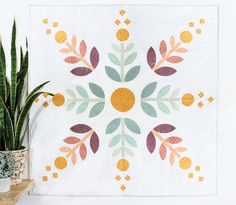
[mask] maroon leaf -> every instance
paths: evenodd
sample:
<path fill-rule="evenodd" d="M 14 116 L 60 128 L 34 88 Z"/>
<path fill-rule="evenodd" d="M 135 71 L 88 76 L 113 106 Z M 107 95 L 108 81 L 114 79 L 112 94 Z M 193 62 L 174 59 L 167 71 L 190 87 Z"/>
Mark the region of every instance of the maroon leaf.
<path fill-rule="evenodd" d="M 84 143 L 82 143 L 80 147 L 79 154 L 80 152 L 80 156 L 82 160 L 85 160 L 87 153 L 87 149 Z"/>
<path fill-rule="evenodd" d="M 166 54 L 167 50 L 167 45 L 165 41 L 163 39 L 160 44 L 159 50 L 161 55 L 162 55 L 163 58 Z"/>
<path fill-rule="evenodd" d="M 99 60 L 99 54 L 96 48 L 97 47 L 93 47 L 90 53 L 90 60 L 93 67 L 94 68 L 96 68 L 98 64 Z"/>
<path fill-rule="evenodd" d="M 77 76 L 85 76 L 92 72 L 92 70 L 88 68 L 84 67 L 77 67 L 78 68 L 74 68 L 72 71 L 71 69 L 71 73 Z"/>
<path fill-rule="evenodd" d="M 177 56 L 172 56 L 168 58 L 167 61 L 171 63 L 178 63 L 184 60 L 182 59 L 184 58 Z"/>
<path fill-rule="evenodd" d="M 165 140 L 165 141 L 172 144 L 176 144 L 181 142 L 183 140 L 179 137 L 175 137 L 173 136 L 168 138 Z"/>
<path fill-rule="evenodd" d="M 151 154 L 154 152 L 156 145 L 156 139 L 153 133 L 151 132 L 150 132 L 147 137 L 146 144 L 147 148 Z"/>
<path fill-rule="evenodd" d="M 161 158 L 163 161 L 166 157 L 167 150 L 165 145 L 162 143 L 160 147 L 159 152 Z"/>
<path fill-rule="evenodd" d="M 81 59 L 75 56 L 70 56 L 68 57 L 67 57 L 63 60 L 67 63 L 72 64 L 78 63 Z"/>
<path fill-rule="evenodd" d="M 150 67 L 153 68 L 155 66 L 156 60 L 156 54 L 153 48 L 151 47 L 150 47 L 147 53 L 147 61 Z"/>
<path fill-rule="evenodd" d="M 79 138 L 75 137 L 71 136 L 73 137 L 68 137 L 63 140 L 65 143 L 70 144 L 75 144 L 79 142 L 81 140 Z"/>
<path fill-rule="evenodd" d="M 79 47 L 81 55 L 84 57 L 85 56 L 87 51 L 87 47 L 85 42 L 83 39 L 80 43 L 80 47 Z"/>
<path fill-rule="evenodd" d="M 96 153 L 99 147 L 99 139 L 96 133 L 97 132 L 93 132 L 93 133 L 90 139 L 90 146 L 94 154 L 95 153 Z"/>
<path fill-rule="evenodd" d="M 175 127 L 169 124 L 161 124 L 157 126 L 153 129 L 156 131 L 160 133 L 168 133 L 173 131 L 174 129 L 175 131 Z"/>
<path fill-rule="evenodd" d="M 157 75 L 165 76 L 169 76 L 175 73 L 176 71 L 174 68 L 170 67 L 162 67 L 158 68 L 156 71 L 155 69 L 155 73 L 159 74 Z"/>
<path fill-rule="evenodd" d="M 73 126 L 69 129 L 72 131 L 76 133 L 86 133 L 91 130 L 91 127 L 87 126 L 89 125 L 82 124 L 78 124 Z"/>

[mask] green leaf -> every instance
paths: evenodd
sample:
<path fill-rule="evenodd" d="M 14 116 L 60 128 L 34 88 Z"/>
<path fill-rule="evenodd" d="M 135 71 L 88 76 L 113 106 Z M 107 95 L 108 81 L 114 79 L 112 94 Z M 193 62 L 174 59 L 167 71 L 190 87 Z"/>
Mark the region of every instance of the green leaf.
<path fill-rule="evenodd" d="M 156 111 L 153 106 L 148 103 L 144 102 L 141 102 L 142 110 L 148 115 L 152 117 L 157 117 L 157 115 Z"/>
<path fill-rule="evenodd" d="M 105 70 L 108 76 L 113 80 L 117 82 L 121 82 L 121 78 L 119 73 L 113 68 L 108 66 L 105 66 Z"/>
<path fill-rule="evenodd" d="M 179 107 L 178 104 L 173 101 L 170 102 L 170 103 L 173 109 L 177 111 L 179 111 Z"/>
<path fill-rule="evenodd" d="M 131 68 L 127 73 L 125 77 L 125 82 L 128 82 L 136 78 L 139 73 L 140 69 L 140 66 L 135 66 Z"/>
<path fill-rule="evenodd" d="M 67 89 L 67 92 L 68 96 L 72 98 L 73 99 L 77 98 L 76 97 L 76 96 L 73 90 L 69 89 Z"/>
<path fill-rule="evenodd" d="M 125 153 L 130 156 L 133 157 L 134 155 L 133 151 L 130 149 L 126 147 L 127 148 L 124 148 Z"/>
<path fill-rule="evenodd" d="M 161 111 L 165 113 L 169 114 L 170 112 L 169 108 L 162 102 L 158 102 L 158 106 Z"/>
<path fill-rule="evenodd" d="M 101 98 L 105 98 L 105 94 L 101 87 L 94 83 L 89 83 L 89 86 L 92 93 L 96 96 Z"/>
<path fill-rule="evenodd" d="M 73 102 L 68 103 L 67 107 L 67 111 L 70 111 L 75 107 L 76 103 L 75 101 L 71 101 Z"/>
<path fill-rule="evenodd" d="M 124 135 L 125 138 L 129 145 L 134 146 L 132 147 L 137 147 L 137 142 L 136 141 L 132 136 L 128 135 Z"/>
<path fill-rule="evenodd" d="M 108 53 L 108 56 L 111 62 L 116 65 L 120 65 L 120 61 L 119 60 L 116 56 L 116 55 L 112 53 Z"/>
<path fill-rule="evenodd" d="M 0 40 L 0 95 L 3 99 L 4 101 L 6 98 L 6 94 L 7 90 L 6 83 L 6 73 L 5 60 L 5 56 L 2 45 L 2 43 Z"/>
<path fill-rule="evenodd" d="M 114 51 L 119 52 L 121 52 L 121 50 L 119 46 L 115 44 L 111 44 L 112 47 Z"/>
<path fill-rule="evenodd" d="M 76 89 L 80 96 L 86 98 L 88 98 L 89 97 L 86 90 L 82 87 L 80 86 L 76 86 Z"/>
<path fill-rule="evenodd" d="M 134 62 L 134 61 L 137 56 L 137 52 L 135 52 L 131 54 L 125 59 L 125 63 L 123 64 L 128 65 Z"/>
<path fill-rule="evenodd" d="M 156 90 L 157 82 L 153 82 L 151 83 L 144 87 L 144 88 L 141 94 L 141 98 L 146 98 L 153 94 L 154 91 Z"/>
<path fill-rule="evenodd" d="M 85 102 L 81 103 L 78 107 L 76 111 L 76 114 L 79 114 L 85 111 L 87 108 L 89 104 L 89 102 Z"/>
<path fill-rule="evenodd" d="M 119 127 L 121 122 L 121 118 L 117 118 L 113 120 L 107 125 L 106 132 L 106 134 L 110 134 L 116 131 Z"/>
<path fill-rule="evenodd" d="M 30 98 L 37 92 L 47 84 L 51 81 L 46 81 L 48 82 L 43 83 L 35 88 L 35 90 L 34 88 L 28 96 L 26 100 L 26 101 Z"/>
<path fill-rule="evenodd" d="M 176 98 L 178 96 L 180 89 L 176 89 L 171 93 L 170 97 L 172 98 Z"/>
<path fill-rule="evenodd" d="M 120 142 L 121 138 L 121 135 L 117 135 L 115 136 L 111 139 L 109 143 L 109 147 L 112 147 L 116 145 Z"/>
<path fill-rule="evenodd" d="M 125 48 L 125 52 L 127 52 L 131 50 L 134 46 L 134 43 L 132 43 L 128 44 Z"/>
<path fill-rule="evenodd" d="M 170 89 L 170 85 L 166 85 L 168 86 L 164 86 L 158 93 L 158 94 L 157 98 L 161 98 L 166 95 L 169 91 Z"/>
<path fill-rule="evenodd" d="M 132 132 L 138 134 L 142 133 L 141 132 L 140 129 L 138 125 L 134 120 L 127 118 L 124 119 L 126 127 Z"/>
<path fill-rule="evenodd" d="M 105 104 L 104 102 L 100 102 L 96 104 L 91 108 L 89 115 L 90 118 L 94 117 L 100 114 L 104 108 Z"/>
<path fill-rule="evenodd" d="M 119 148 L 115 149 L 112 154 L 113 157 L 115 157 L 119 155 L 121 151 L 121 150 L 120 146 Z"/>

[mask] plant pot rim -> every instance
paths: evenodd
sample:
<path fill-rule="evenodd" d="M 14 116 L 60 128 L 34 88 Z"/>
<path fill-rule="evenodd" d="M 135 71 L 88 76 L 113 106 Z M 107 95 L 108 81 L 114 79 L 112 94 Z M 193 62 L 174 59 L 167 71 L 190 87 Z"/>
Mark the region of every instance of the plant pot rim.
<path fill-rule="evenodd" d="M 29 149 L 24 146 L 22 146 L 21 149 L 17 150 L 14 150 L 2 151 L 0 149 L 0 153 L 7 153 L 12 152 L 13 153 L 18 152 L 16 153 L 23 152 L 24 152 L 28 150 Z"/>

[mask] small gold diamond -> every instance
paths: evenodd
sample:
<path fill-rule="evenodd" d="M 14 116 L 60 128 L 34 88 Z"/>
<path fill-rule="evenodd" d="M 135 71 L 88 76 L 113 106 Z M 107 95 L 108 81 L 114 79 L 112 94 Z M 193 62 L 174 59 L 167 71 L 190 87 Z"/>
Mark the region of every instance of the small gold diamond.
<path fill-rule="evenodd" d="M 197 95 L 201 98 L 205 95 L 203 94 L 205 93 L 201 92 Z"/>
<path fill-rule="evenodd" d="M 196 29 L 196 33 L 198 34 L 201 34 L 201 29 Z"/>
<path fill-rule="evenodd" d="M 51 166 L 46 166 L 46 171 L 51 171 Z"/>
<path fill-rule="evenodd" d="M 48 35 L 51 34 L 51 29 L 47 29 L 46 32 Z"/>
<path fill-rule="evenodd" d="M 209 104 L 210 103 L 214 101 L 214 98 L 213 97 L 209 97 L 208 100 Z"/>
<path fill-rule="evenodd" d="M 205 24 L 205 19 L 200 19 L 200 24 Z"/>
<path fill-rule="evenodd" d="M 116 26 L 117 24 L 118 26 L 121 22 L 117 19 L 115 21 Z"/>
<path fill-rule="evenodd" d="M 194 167 L 196 168 L 195 169 L 196 171 L 200 171 L 200 166 L 198 165 Z"/>
<path fill-rule="evenodd" d="M 43 24 L 48 24 L 48 19 L 43 19 Z"/>
<path fill-rule="evenodd" d="M 126 188 L 126 187 L 127 186 L 123 185 L 120 187 L 123 192 Z"/>
<path fill-rule="evenodd" d="M 118 174 L 115 178 L 118 182 L 121 178 Z"/>
<path fill-rule="evenodd" d="M 43 176 L 42 179 L 42 181 L 48 181 L 48 177 L 47 176 Z"/>
<path fill-rule="evenodd" d="M 189 173 L 188 176 L 188 178 L 193 178 L 194 174 L 193 176 L 193 173 Z"/>
<path fill-rule="evenodd" d="M 132 22 L 128 19 L 127 19 L 123 22 L 127 25 L 131 23 Z"/>
<path fill-rule="evenodd" d="M 203 178 L 202 176 L 198 178 L 199 183 L 200 182 L 203 182 L 204 180 L 204 176 Z"/>
<path fill-rule="evenodd" d="M 203 107 L 205 105 L 201 102 L 200 101 L 197 105 L 199 106 L 199 108 Z"/>
<path fill-rule="evenodd" d="M 189 27 L 194 27 L 194 22 L 189 22 Z"/>
<path fill-rule="evenodd" d="M 128 181 L 132 178 L 128 175 L 126 175 L 125 179 Z"/>
<path fill-rule="evenodd" d="M 36 98 L 34 101 L 36 104 L 39 100 L 39 98 Z"/>
<path fill-rule="evenodd" d="M 54 22 L 53 25 L 53 27 L 58 27 L 58 22 Z"/>
<path fill-rule="evenodd" d="M 43 93 L 43 95 L 46 99 L 48 95 L 48 93 Z"/>
<path fill-rule="evenodd" d="M 122 17 L 125 13 L 125 10 L 121 9 L 123 10 L 119 10 L 121 11 L 119 12 Z"/>
<path fill-rule="evenodd" d="M 53 173 L 53 178 L 58 178 L 58 173 Z"/>
<path fill-rule="evenodd" d="M 44 102 L 43 105 L 43 107 L 46 107 L 44 108 L 48 107 L 49 103 L 48 105 L 48 102 Z"/>

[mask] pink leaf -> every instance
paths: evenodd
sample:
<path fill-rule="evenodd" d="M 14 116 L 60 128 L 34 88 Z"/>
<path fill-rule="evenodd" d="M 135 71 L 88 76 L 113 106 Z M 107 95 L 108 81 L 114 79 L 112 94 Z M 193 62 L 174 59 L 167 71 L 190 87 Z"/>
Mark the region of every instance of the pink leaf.
<path fill-rule="evenodd" d="M 62 152 L 69 152 L 71 149 L 69 147 L 63 146 L 65 147 L 61 147 L 59 150 Z"/>
<path fill-rule="evenodd" d="M 175 131 L 175 127 L 169 124 L 161 124 L 157 126 L 153 129 L 156 131 L 160 133 L 168 133 L 173 131 L 174 129 Z"/>
<path fill-rule="evenodd" d="M 77 161 L 77 156 L 74 152 L 71 157 L 72 164 L 75 165 Z"/>
<path fill-rule="evenodd" d="M 175 50 L 176 52 L 181 53 L 185 53 L 189 51 L 185 48 L 179 48 Z"/>
<path fill-rule="evenodd" d="M 151 154 L 154 152 L 156 145 L 156 140 L 154 134 L 151 132 L 150 132 L 147 137 L 146 144 L 147 148 Z"/>
<path fill-rule="evenodd" d="M 147 53 L 147 60 L 148 64 L 152 69 L 155 65 L 156 61 L 156 54 L 153 48 L 151 47 L 150 47 Z"/>
<path fill-rule="evenodd" d="M 76 48 L 77 44 L 77 37 L 75 36 L 73 36 L 71 42 L 71 46 L 74 48 Z"/>
<path fill-rule="evenodd" d="M 99 139 L 96 133 L 97 132 L 93 132 L 93 133 L 90 139 L 90 146 L 94 154 L 95 153 L 96 153 L 99 147 Z"/>
<path fill-rule="evenodd" d="M 59 50 L 60 52 L 66 54 L 72 51 L 68 48 L 63 48 Z"/>
<path fill-rule="evenodd" d="M 84 143 L 82 143 L 80 147 L 80 151 L 78 152 L 80 152 L 80 156 L 82 160 L 85 160 L 87 153 L 87 149 Z"/>
<path fill-rule="evenodd" d="M 75 137 L 71 136 L 73 137 L 68 137 L 63 140 L 65 143 L 70 144 L 76 144 L 81 140 L 79 138 Z"/>
<path fill-rule="evenodd" d="M 175 160 L 174 154 L 172 152 L 169 157 L 169 162 L 172 166 L 174 164 Z"/>
<path fill-rule="evenodd" d="M 87 47 L 85 42 L 83 39 L 80 43 L 80 47 L 79 47 L 81 55 L 84 57 L 85 56 L 87 51 Z"/>
<path fill-rule="evenodd" d="M 161 76 L 168 76 L 173 75 L 176 71 L 174 68 L 165 66 L 166 67 L 161 67 L 156 70 L 155 69 L 155 73 L 156 73 Z"/>
<path fill-rule="evenodd" d="M 184 58 L 177 56 L 172 56 L 168 58 L 167 61 L 171 63 L 178 63 L 184 60 L 182 59 Z"/>
<path fill-rule="evenodd" d="M 162 55 L 163 58 L 166 54 L 167 50 L 167 45 L 165 41 L 163 39 L 160 44 L 159 50 L 161 55 Z"/>
<path fill-rule="evenodd" d="M 163 161 L 166 157 L 167 150 L 165 145 L 162 143 L 160 147 L 159 152 L 161 158 Z"/>
<path fill-rule="evenodd" d="M 78 63 L 81 59 L 75 56 L 70 56 L 68 57 L 67 57 L 63 60 L 67 63 L 72 64 Z"/>
<path fill-rule="evenodd" d="M 99 60 L 99 54 L 96 48 L 97 47 L 93 47 L 90 53 L 90 61 L 94 69 L 95 68 L 96 68 L 98 64 Z"/>
<path fill-rule="evenodd" d="M 179 152 L 183 152 L 187 150 L 185 147 L 177 147 L 175 150 Z"/>
<path fill-rule="evenodd" d="M 91 130 L 91 127 L 87 126 L 89 125 L 82 124 L 78 124 L 73 126 L 69 129 L 72 131 L 76 133 L 86 133 Z"/>
<path fill-rule="evenodd" d="M 172 144 L 176 144 L 181 142 L 183 140 L 179 137 L 173 137 L 175 136 L 171 137 L 170 137 L 165 140 L 167 142 Z"/>
<path fill-rule="evenodd" d="M 78 67 L 74 68 L 72 71 L 71 69 L 71 73 L 77 76 L 85 76 L 91 73 L 93 71 L 91 69 L 84 67 Z"/>
<path fill-rule="evenodd" d="M 170 44 L 172 48 L 175 47 L 175 37 L 172 35 L 170 38 Z"/>

